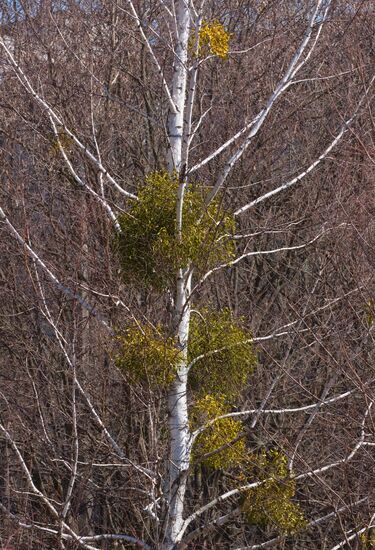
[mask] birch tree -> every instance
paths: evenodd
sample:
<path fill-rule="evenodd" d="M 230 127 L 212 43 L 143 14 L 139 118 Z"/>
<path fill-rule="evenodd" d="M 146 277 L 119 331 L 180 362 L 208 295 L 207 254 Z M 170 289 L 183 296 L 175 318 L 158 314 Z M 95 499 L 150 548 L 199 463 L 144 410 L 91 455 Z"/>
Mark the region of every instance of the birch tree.
<path fill-rule="evenodd" d="M 334 3 L 329 0 L 300 3 L 142 2 L 127 0 L 121 4 L 54 6 L 25 5 L 17 15 L 4 6 L 2 35 L 3 187 L 0 215 L 7 262 L 15 258 L 22 273 L 14 272 L 4 299 L 7 320 L 32 311 L 33 322 L 21 321 L 19 342 L 14 346 L 11 322 L 4 323 L 6 360 L 18 365 L 30 391 L 38 431 L 35 444 L 24 407 L 30 406 L 14 387 L 2 390 L 3 412 L 0 429 L 8 458 L 2 473 L 7 493 L 0 506 L 9 523 L 4 544 L 22 545 L 22 531 L 32 533 L 27 546 L 73 548 L 141 547 L 168 550 L 187 547 L 265 548 L 288 538 L 322 549 L 319 525 L 332 522 L 331 548 L 341 548 L 354 539 L 369 543 L 373 526 L 373 504 L 367 492 L 368 480 L 352 491 L 341 485 L 353 462 L 360 472 L 373 464 L 372 384 L 373 305 L 370 271 L 373 236 L 366 207 L 373 197 L 365 167 L 373 167 L 373 122 L 371 116 L 374 76 L 371 64 L 371 4 Z M 364 188 L 357 207 L 348 208 L 347 197 L 356 197 L 356 179 Z M 351 55 L 343 62 L 337 45 Z M 15 507 L 13 491 L 24 496 Z M 13 272 L 6 262 L 4 281 Z M 339 443 L 327 441 L 337 430 Z M 359 245 L 358 261 L 350 255 Z M 27 432 L 32 446 L 22 443 Z"/>

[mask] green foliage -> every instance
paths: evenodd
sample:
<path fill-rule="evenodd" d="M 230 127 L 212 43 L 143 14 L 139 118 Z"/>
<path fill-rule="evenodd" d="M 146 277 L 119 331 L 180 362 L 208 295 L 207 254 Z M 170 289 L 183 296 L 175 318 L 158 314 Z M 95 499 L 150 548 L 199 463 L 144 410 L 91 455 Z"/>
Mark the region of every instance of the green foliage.
<path fill-rule="evenodd" d="M 198 54 L 199 56 L 206 55 L 208 52 L 225 60 L 228 56 L 229 48 L 230 35 L 219 21 L 216 20 L 211 22 L 204 21 L 199 31 Z"/>
<path fill-rule="evenodd" d="M 72 138 L 66 133 L 62 130 L 58 132 L 58 137 L 54 136 L 54 137 L 51 141 L 51 152 L 54 156 L 60 153 L 60 147 L 64 148 L 63 149 L 66 153 L 71 152 L 72 148 L 73 148 L 74 142 Z"/>
<path fill-rule="evenodd" d="M 294 496 L 296 491 L 296 483 L 290 476 L 287 467 L 287 457 L 281 452 L 275 449 L 267 452 L 264 448 L 258 453 L 249 456 L 250 467 L 248 472 L 250 479 L 258 478 L 262 483 L 258 486 L 247 491 L 242 506 L 243 513 L 249 523 L 262 526 L 273 525 L 283 534 L 293 534 L 304 528 L 306 523 L 303 513 L 298 505 L 291 500 Z"/>
<path fill-rule="evenodd" d="M 375 548 L 375 530 L 370 528 L 368 530 L 361 534 L 359 538 L 363 546 L 363 548 L 367 550 Z"/>
<path fill-rule="evenodd" d="M 116 366 L 125 372 L 133 382 L 140 382 L 145 381 L 152 387 L 166 388 L 172 383 L 175 377 L 179 356 L 179 352 L 173 338 L 164 336 L 160 326 L 154 328 L 149 325 L 142 325 L 139 324 L 129 327 L 125 334 L 117 337 L 119 345 L 119 350 L 115 358 L 115 362 Z"/>
<path fill-rule="evenodd" d="M 233 234 L 234 226 L 233 217 L 224 212 L 218 200 L 212 201 L 208 207 L 205 206 L 204 197 L 200 190 L 188 187 L 184 198 L 182 239 L 179 243 L 176 233 L 176 220 L 177 198 L 179 185 L 177 177 L 170 175 L 166 172 L 156 172 L 149 175 L 138 196 L 139 200 L 133 202 L 129 211 L 120 215 L 118 220 L 123 233 L 115 239 L 120 258 L 122 270 L 125 278 L 139 285 L 147 284 L 160 289 L 165 287 L 174 279 L 177 269 L 188 266 L 191 261 L 197 269 L 209 268 L 223 262 L 229 262 L 234 254 L 233 242 L 224 236 Z"/>
<path fill-rule="evenodd" d="M 375 319 L 375 300 L 371 299 L 365 305 L 365 309 L 364 307 L 365 313 L 365 317 L 366 323 L 370 328 L 373 324 Z"/>
<path fill-rule="evenodd" d="M 201 426 L 218 417 L 230 412 L 229 402 L 240 393 L 255 365 L 256 359 L 253 349 L 251 334 L 242 327 L 240 323 L 233 320 L 229 310 L 216 311 L 205 309 L 198 312 L 194 310 L 191 319 L 188 352 L 189 363 L 204 355 L 192 365 L 189 376 L 190 388 L 198 397 L 192 410 L 192 421 L 194 426 Z M 205 465 L 215 469 L 223 469 L 237 465 L 246 459 L 246 446 L 243 438 L 234 441 L 243 431 L 243 425 L 241 421 L 231 418 L 217 420 L 197 437 L 193 450 L 193 461 L 204 455 L 209 455 L 202 461 Z M 219 452 L 212 453 L 223 446 L 227 446 Z"/>
<path fill-rule="evenodd" d="M 228 398 L 236 396 L 243 388 L 256 363 L 256 357 L 253 350 L 252 335 L 242 327 L 238 321 L 234 322 L 229 310 L 215 311 L 205 309 L 192 315 L 191 321 L 189 343 L 189 362 L 204 354 L 207 355 L 195 363 L 190 372 L 190 378 L 191 388 L 201 395 L 211 394 L 216 395 L 225 394 Z"/>
<path fill-rule="evenodd" d="M 230 443 L 238 437 L 243 430 L 243 426 L 241 422 L 232 418 L 225 418 L 217 421 L 202 432 L 197 438 L 194 445 L 192 455 L 192 461 L 195 461 L 204 455 L 211 453 L 221 447 Z M 192 413 L 192 421 L 193 425 L 199 426 L 203 425 L 217 417 L 221 416 L 229 412 L 225 400 L 225 396 L 216 396 L 206 395 L 195 403 Z M 245 441 L 241 438 L 217 453 L 213 454 L 202 460 L 205 465 L 214 469 L 225 469 L 234 466 L 244 460 L 245 454 Z"/>

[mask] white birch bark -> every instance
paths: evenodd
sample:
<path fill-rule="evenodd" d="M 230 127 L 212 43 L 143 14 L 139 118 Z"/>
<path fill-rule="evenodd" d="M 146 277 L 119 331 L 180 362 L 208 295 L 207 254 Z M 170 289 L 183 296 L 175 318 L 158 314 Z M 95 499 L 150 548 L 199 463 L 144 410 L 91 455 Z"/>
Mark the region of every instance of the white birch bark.
<path fill-rule="evenodd" d="M 99 160 L 81 141 L 74 132 L 71 131 L 65 123 L 62 117 L 58 114 L 52 108 L 48 102 L 44 100 L 42 96 L 36 91 L 27 75 L 21 66 L 17 61 L 1 36 L 0 37 L 0 46 L 4 52 L 6 58 L 21 84 L 37 103 L 56 126 L 62 129 L 78 148 L 100 171 L 115 188 L 123 195 L 129 198 L 138 199 L 135 195 L 122 188 L 106 169 Z"/>
<path fill-rule="evenodd" d="M 166 492 L 167 502 L 167 514 L 163 550 L 173 550 L 180 540 L 184 518 L 184 503 L 191 448 L 187 398 L 188 364 L 187 356 L 190 319 L 190 304 L 188 300 L 191 290 L 191 271 L 188 265 L 178 271 L 176 281 L 174 317 L 173 322 L 178 346 L 180 350 L 180 358 L 175 380 L 168 395 L 168 403 L 170 438 L 169 475 Z M 176 22 L 177 32 L 177 41 L 174 53 L 174 58 L 172 88 L 172 99 L 175 109 L 170 109 L 168 117 L 168 134 L 169 144 L 168 169 L 170 173 L 176 172 L 181 180 L 178 191 L 176 213 L 176 240 L 182 244 L 183 212 L 183 207 L 186 182 L 184 175 L 186 171 L 186 167 L 182 165 L 183 157 L 187 159 L 188 148 L 184 140 L 186 132 L 184 126 L 188 126 L 189 116 L 194 98 L 194 91 L 190 91 L 189 95 L 191 106 L 189 110 L 186 97 L 188 73 L 187 63 L 188 59 L 188 47 L 190 24 L 190 0 L 179 0 L 177 4 Z"/>
<path fill-rule="evenodd" d="M 184 172 L 188 174 L 188 164 L 189 154 L 192 132 L 192 123 L 193 109 L 195 101 L 196 88 L 198 76 L 199 62 L 198 58 L 199 42 L 199 32 L 201 24 L 201 18 L 200 16 L 196 18 L 195 27 L 195 39 L 194 50 L 197 57 L 189 71 L 189 78 L 185 112 L 184 119 L 183 139 L 182 148 L 182 155 L 181 164 Z"/>
<path fill-rule="evenodd" d="M 249 489 L 260 486 L 265 481 L 258 481 L 230 490 L 209 502 L 185 518 L 184 513 L 186 487 L 193 441 L 201 433 L 220 419 L 265 414 L 282 415 L 317 410 L 355 394 L 355 389 L 307 405 L 275 409 L 264 409 L 264 402 L 260 409 L 229 413 L 216 418 L 191 433 L 189 426 L 187 391 L 189 369 L 208 354 L 196 358 L 188 364 L 188 346 L 190 319 L 190 299 L 195 290 L 213 273 L 249 257 L 302 249 L 318 239 L 322 233 L 312 240 L 301 245 L 246 252 L 228 264 L 219 265 L 208 271 L 192 290 L 192 269 L 188 262 L 177 271 L 175 285 L 175 302 L 173 314 L 173 327 L 180 353 L 175 380 L 168 394 L 170 445 L 168 477 L 165 484 L 166 514 L 161 550 L 176 550 L 190 525 L 207 511 Z M 167 84 L 160 65 L 147 38 L 132 1 L 128 0 L 128 5 L 152 59 L 162 79 L 163 88 L 169 104 L 168 127 L 167 132 L 169 143 L 168 171 L 179 175 L 176 215 L 176 239 L 182 246 L 183 232 L 183 205 L 188 173 L 189 149 L 192 137 L 192 120 L 199 64 L 197 60 L 188 71 L 188 47 L 193 3 L 189 0 L 175 0 L 176 41 L 171 86 Z M 194 166 L 189 172 L 198 170 L 243 138 L 244 142 L 231 155 L 212 191 L 211 198 L 215 196 L 260 129 L 278 99 L 293 83 L 293 78 L 309 59 L 321 32 L 331 1 L 316 0 L 316 5 L 301 45 L 296 51 L 284 75 L 264 107 L 252 121 L 205 159 Z M 136 200 L 135 195 L 123 189 L 104 168 L 95 136 L 94 122 L 92 122 L 96 154 L 91 152 L 67 126 L 62 118 L 37 92 L 0 37 L 0 43 L 20 81 L 50 119 L 63 159 L 76 182 L 90 193 L 103 206 L 118 231 L 119 226 L 111 206 L 105 199 L 104 190 L 100 196 L 78 174 L 59 139 L 59 129 L 63 130 L 109 182 L 123 195 Z M 13 448 L 34 494 L 42 500 L 53 517 L 58 517 L 61 522 L 61 541 L 72 540 L 86 548 L 94 548 L 84 543 L 108 540 L 132 542 L 149 549 L 147 544 L 132 536 L 115 534 L 93 535 L 82 537 L 66 525 L 78 467 L 78 435 L 76 423 L 74 427 L 76 446 L 71 479 L 61 513 L 57 512 L 52 501 L 35 487 L 25 462 L 9 432 L 0 423 L 0 429 Z M 153 472 L 135 464 L 125 457 L 121 449 L 108 431 L 74 372 L 74 385 L 72 397 L 74 419 L 76 414 L 75 401 L 77 392 L 81 396 L 101 430 L 123 462 L 145 476 L 154 488 L 156 476 Z M 325 159 L 347 131 L 355 115 L 344 124 L 339 133 L 318 159 L 295 178 L 238 209 L 233 215 L 238 216 L 256 205 L 298 183 Z M 68 296 L 77 299 L 90 313 L 94 311 L 86 305 L 86 297 L 81 298 L 63 286 L 53 273 L 16 230 L 0 207 L 0 218 L 39 268 Z M 315 476 L 338 467 L 350 461 L 363 447 L 375 446 L 373 442 L 365 440 L 365 421 L 370 412 L 371 404 L 364 415 L 361 434 L 352 451 L 343 459 L 306 471 L 294 479 L 299 480 Z M 291 327 L 302 322 L 299 318 L 267 336 L 251 339 L 258 342 L 287 335 Z M 330 307 L 338 298 L 314 312 Z M 162 3 L 170 17 L 174 14 Z M 195 127 L 195 132 L 205 115 L 207 110 Z M 196 33 L 199 26 L 199 19 L 196 15 Z M 155 500 L 152 490 L 150 496 L 154 505 Z M 211 350 L 210 356 L 222 350 Z M 97 316 L 110 331 L 109 325 Z M 216 526 L 224 519 L 215 519 Z M 59 533 L 48 528 L 50 533 Z"/>
<path fill-rule="evenodd" d="M 170 173 L 175 169 L 178 173 L 181 167 L 183 132 L 187 77 L 188 40 L 189 38 L 190 4 L 190 0 L 179 0 L 177 8 L 177 42 L 174 54 L 172 94 L 172 100 L 175 107 L 175 111 L 171 110 L 168 117 L 168 133 L 170 150 L 169 151 L 168 166 Z"/>
<path fill-rule="evenodd" d="M 168 509 L 168 516 L 165 540 L 164 550 L 172 550 L 180 540 L 183 522 L 184 502 L 188 470 L 190 461 L 191 447 L 191 436 L 189 428 L 189 423 L 187 399 L 188 363 L 187 359 L 190 318 L 190 305 L 187 301 L 191 288 L 191 275 L 186 271 L 181 270 L 177 285 L 177 296 L 175 313 L 176 317 L 178 345 L 181 351 L 180 360 L 175 381 L 169 393 L 168 402 L 169 415 L 170 445 L 169 484 L 167 493 Z"/>
<path fill-rule="evenodd" d="M 292 80 L 309 59 L 316 45 L 329 11 L 331 0 L 327 1 L 323 14 L 319 15 L 323 5 L 323 0 L 318 0 L 314 9 L 302 41 L 295 53 L 285 73 L 268 100 L 265 106 L 251 122 L 245 128 L 249 128 L 250 131 L 241 145 L 230 157 L 226 162 L 208 198 L 208 202 L 212 200 L 223 186 L 227 178 L 232 171 L 235 165 L 241 158 L 248 148 L 253 139 L 258 133 L 278 99 L 292 84 Z M 242 135 L 243 129 L 224 145 L 224 149 L 236 140 Z M 318 26 L 317 32 L 310 49 L 306 52 L 312 37 L 313 31 L 316 26 Z M 216 154 L 223 151 L 223 147 L 220 147 L 215 153 L 210 155 L 204 163 L 214 158 Z M 202 161 L 199 166 L 203 166 Z"/>

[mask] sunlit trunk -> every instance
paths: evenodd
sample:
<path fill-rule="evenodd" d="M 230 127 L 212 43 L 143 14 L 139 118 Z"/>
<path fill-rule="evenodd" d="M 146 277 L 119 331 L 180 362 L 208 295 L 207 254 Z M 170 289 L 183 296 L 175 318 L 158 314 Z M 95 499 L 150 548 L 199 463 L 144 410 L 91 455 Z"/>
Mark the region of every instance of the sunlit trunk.
<path fill-rule="evenodd" d="M 181 167 L 182 149 L 184 118 L 187 80 L 188 41 L 189 37 L 190 1 L 184 0 L 178 1 L 177 18 L 177 42 L 174 54 L 173 72 L 172 95 L 173 102 L 175 106 L 175 112 L 170 111 L 168 119 L 168 126 L 169 150 L 168 167 L 170 172 L 176 170 L 179 174 Z"/>
<path fill-rule="evenodd" d="M 175 310 L 175 319 L 177 330 L 178 345 L 181 351 L 179 364 L 176 379 L 170 390 L 168 399 L 170 437 L 170 453 L 168 499 L 168 516 L 164 549 L 169 550 L 173 549 L 179 540 L 179 536 L 183 522 L 184 501 L 191 449 L 187 397 L 188 361 L 187 357 L 190 317 L 190 306 L 186 299 L 191 289 L 191 275 L 181 269 L 177 284 L 177 296 Z"/>

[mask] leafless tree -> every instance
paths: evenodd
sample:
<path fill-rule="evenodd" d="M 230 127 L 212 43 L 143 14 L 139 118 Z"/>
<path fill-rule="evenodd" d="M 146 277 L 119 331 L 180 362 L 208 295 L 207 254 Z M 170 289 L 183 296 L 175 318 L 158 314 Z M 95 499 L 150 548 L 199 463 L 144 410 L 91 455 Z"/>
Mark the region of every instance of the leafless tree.
<path fill-rule="evenodd" d="M 251 549 L 267 547 L 337 549 L 371 544 L 374 515 L 372 468 L 375 442 L 373 420 L 374 235 L 373 2 L 319 0 L 300 2 L 129 0 L 119 3 L 3 3 L 0 41 L 1 267 L 1 463 L 0 476 L 1 541 L 4 548 L 216 548 Z M 216 394 L 217 414 L 196 412 L 202 397 L 215 400 L 204 387 L 216 358 L 224 358 L 216 374 L 225 395 L 225 380 L 238 376 L 225 370 L 229 334 L 244 336 L 233 344 L 258 358 L 245 375 L 247 381 L 222 403 Z M 195 354 L 196 320 L 210 327 L 220 319 L 224 344 Z M 299 529 L 277 520 L 284 492 L 300 507 Z M 220 426 L 228 427 L 228 437 L 209 451 L 198 443 Z M 129 355 L 138 346 L 144 372 L 134 371 Z M 167 226 L 170 198 L 154 191 L 174 193 L 172 226 Z M 149 226 L 160 211 L 164 215 L 158 226 Z M 285 466 L 272 470 L 276 455 Z M 210 457 L 228 457 L 214 465 Z"/>

